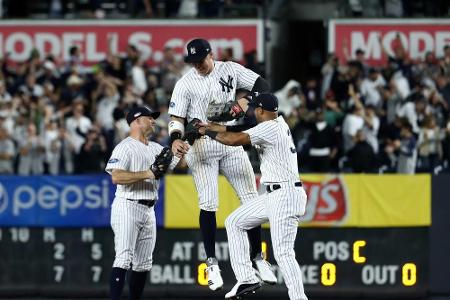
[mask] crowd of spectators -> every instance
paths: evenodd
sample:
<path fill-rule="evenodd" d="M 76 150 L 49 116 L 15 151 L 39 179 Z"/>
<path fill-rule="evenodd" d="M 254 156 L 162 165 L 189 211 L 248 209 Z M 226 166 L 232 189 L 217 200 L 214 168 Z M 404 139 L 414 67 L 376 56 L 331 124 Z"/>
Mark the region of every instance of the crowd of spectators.
<path fill-rule="evenodd" d="M 385 50 L 386 64 L 380 67 L 370 66 L 366 63 L 364 49 L 357 49 L 352 58 L 344 47 L 345 58 L 340 59 L 333 54 L 329 55 L 327 62 L 323 66 L 321 79 L 309 79 L 303 87 L 297 81 L 290 81 L 277 94 L 280 100 L 280 111 L 288 118 L 299 153 L 299 165 L 302 170 L 308 172 L 323 172 L 408 173 L 425 172 L 436 173 L 449 171 L 450 151 L 450 121 L 449 117 L 450 97 L 450 45 L 443 47 L 444 57 L 435 57 L 434 52 L 429 52 L 422 58 L 410 59 L 398 36 L 394 42 L 394 56 L 389 56 Z"/>
<path fill-rule="evenodd" d="M 379 68 L 371 67 L 365 61 L 363 48 L 341 60 L 331 53 L 322 70 L 322 78 L 311 78 L 302 84 L 292 79 L 280 90 L 275 92 L 279 100 L 280 112 L 288 121 L 297 147 L 300 169 L 304 172 L 390 172 L 397 173 L 434 172 L 447 172 L 450 158 L 450 46 L 445 47 L 443 57 L 436 58 L 433 53 L 427 53 L 423 59 L 411 60 L 399 42 L 394 58 L 387 56 L 386 66 Z M 146 104 L 162 112 L 157 121 L 157 127 L 152 139 L 164 145 L 168 144 L 167 124 L 169 119 L 167 112 L 170 96 L 176 82 L 189 68 L 170 48 L 164 49 L 162 62 L 148 67 L 140 58 L 140 53 L 135 46 L 129 45 L 124 56 L 109 53 L 105 60 L 93 66 L 84 66 L 80 58 L 80 50 L 75 46 L 70 49 L 70 59 L 61 62 L 50 55 L 41 60 L 41 54 L 34 50 L 27 61 L 15 63 L 4 57 L 0 62 L 0 174 L 71 174 L 100 173 L 114 146 L 127 135 L 128 131 L 125 115 L 132 106 Z M 232 59 L 232 52 L 224 50 L 221 60 Z M 247 65 L 252 61 L 253 52 L 243 64 L 253 69 L 255 65 Z M 256 169 L 258 164 L 255 154 L 250 153 Z"/>

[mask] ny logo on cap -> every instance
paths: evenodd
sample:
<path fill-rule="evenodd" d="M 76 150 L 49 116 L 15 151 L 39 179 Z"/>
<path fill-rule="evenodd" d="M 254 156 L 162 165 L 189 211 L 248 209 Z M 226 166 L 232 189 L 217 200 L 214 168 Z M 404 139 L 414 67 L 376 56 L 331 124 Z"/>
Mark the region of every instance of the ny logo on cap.
<path fill-rule="evenodd" d="M 195 47 L 191 47 L 190 49 L 190 53 L 193 54 L 197 53 L 196 52 L 196 51 Z"/>

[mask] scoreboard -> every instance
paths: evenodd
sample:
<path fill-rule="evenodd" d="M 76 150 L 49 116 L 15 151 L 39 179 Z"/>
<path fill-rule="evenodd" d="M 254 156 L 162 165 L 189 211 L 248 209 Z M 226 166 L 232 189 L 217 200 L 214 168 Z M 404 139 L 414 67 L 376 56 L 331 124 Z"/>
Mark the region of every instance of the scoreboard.
<path fill-rule="evenodd" d="M 295 247 L 297 259 L 301 267 L 306 291 L 308 295 L 331 295 L 337 297 L 355 293 L 361 295 L 365 294 L 408 295 L 422 295 L 428 290 L 428 227 L 423 227 L 405 228 L 359 229 L 355 228 L 304 228 L 299 229 Z M 107 295 L 109 275 L 114 255 L 113 233 L 110 228 L 46 228 L 11 227 L 0 229 L 0 297 L 15 294 L 66 295 L 75 292 L 79 295 Z M 204 272 L 206 267 L 204 263 L 205 255 L 200 231 L 189 229 L 158 229 L 157 241 L 154 256 L 154 264 L 149 277 L 145 293 L 149 295 L 159 294 L 181 296 L 187 292 L 195 294 L 209 292 Z M 270 295 L 279 299 L 287 298 L 287 291 L 284 285 L 282 275 L 274 260 L 270 240 L 270 231 L 263 230 L 263 249 L 265 257 L 272 263 L 279 285 L 264 287 L 258 296 Z M 235 279 L 230 265 L 228 247 L 225 230 L 219 230 L 216 248 L 227 292 L 234 285 Z"/>

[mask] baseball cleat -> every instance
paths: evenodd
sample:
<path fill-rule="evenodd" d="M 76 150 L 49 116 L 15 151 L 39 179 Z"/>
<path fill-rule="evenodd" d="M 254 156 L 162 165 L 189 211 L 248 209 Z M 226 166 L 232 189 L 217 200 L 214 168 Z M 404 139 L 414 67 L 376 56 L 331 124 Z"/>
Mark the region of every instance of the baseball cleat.
<path fill-rule="evenodd" d="M 207 266 L 206 270 L 205 270 L 208 281 L 209 288 L 214 291 L 222 289 L 223 285 L 223 280 L 221 275 L 221 271 L 218 265 L 218 262 L 216 258 L 208 258 L 206 261 Z"/>
<path fill-rule="evenodd" d="M 232 290 L 225 295 L 225 299 L 240 299 L 244 296 L 250 293 L 255 293 L 255 291 L 261 287 L 261 283 L 260 282 L 252 283 L 241 283 L 239 282 L 235 284 L 235 286 L 231 289 Z"/>
<path fill-rule="evenodd" d="M 270 285 L 274 285 L 277 283 L 277 279 L 272 270 L 271 267 L 270 263 L 263 259 L 255 259 L 254 261 L 256 268 L 256 273 L 259 278 L 265 283 Z"/>

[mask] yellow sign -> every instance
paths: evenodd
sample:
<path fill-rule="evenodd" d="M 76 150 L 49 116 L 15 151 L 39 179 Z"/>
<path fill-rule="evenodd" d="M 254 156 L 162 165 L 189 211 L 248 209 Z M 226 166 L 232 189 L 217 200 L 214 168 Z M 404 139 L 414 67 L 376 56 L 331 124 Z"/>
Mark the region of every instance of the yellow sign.
<path fill-rule="evenodd" d="M 361 175 L 302 175 L 301 178 L 308 197 L 306 213 L 301 219 L 301 226 L 312 227 L 399 227 L 426 226 L 431 225 L 431 178 L 430 174 L 412 175 Z M 192 176 L 188 175 L 170 175 L 165 178 L 165 204 L 165 228 L 198 228 L 198 198 Z M 223 176 L 219 176 L 218 182 L 219 196 L 219 209 L 217 213 L 217 226 L 223 228 L 225 219 L 231 212 L 239 206 L 239 201 L 232 187 Z"/>

